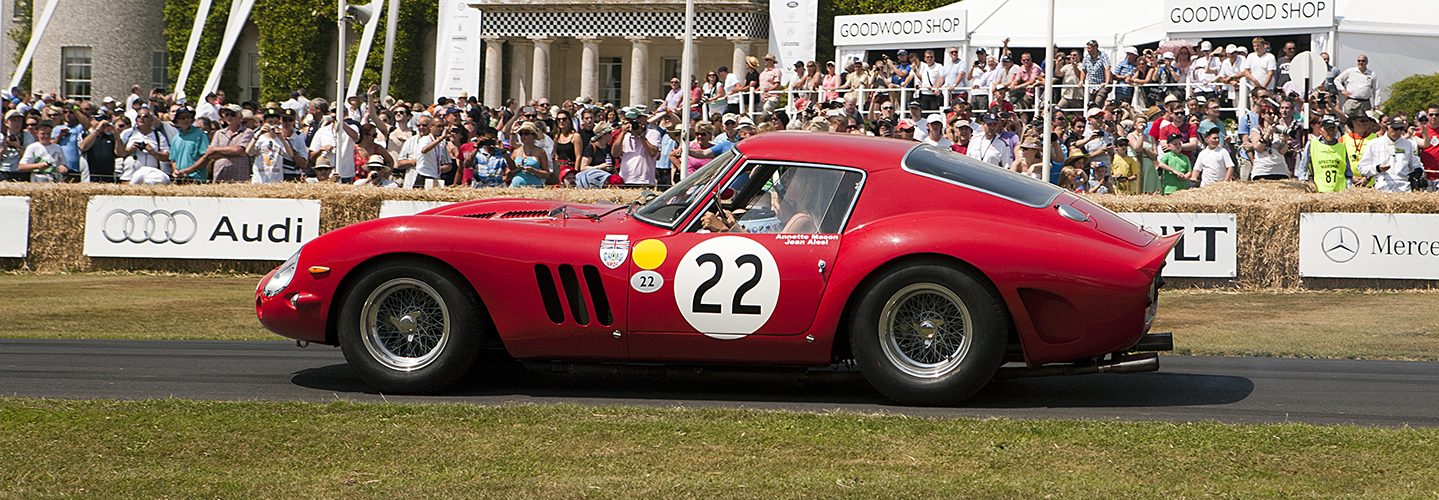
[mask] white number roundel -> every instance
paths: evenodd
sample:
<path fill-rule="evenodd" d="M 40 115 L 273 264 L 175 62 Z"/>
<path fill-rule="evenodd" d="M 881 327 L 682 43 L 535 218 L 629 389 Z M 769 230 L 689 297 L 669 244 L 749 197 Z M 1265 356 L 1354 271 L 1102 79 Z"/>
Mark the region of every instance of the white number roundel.
<path fill-rule="evenodd" d="M 778 267 L 771 253 L 761 244 L 748 238 L 739 236 L 720 236 L 702 242 L 690 249 L 678 264 L 673 285 L 677 307 L 685 319 L 695 330 L 713 338 L 725 340 L 739 339 L 760 329 L 769 319 L 777 303 L 781 283 Z"/>

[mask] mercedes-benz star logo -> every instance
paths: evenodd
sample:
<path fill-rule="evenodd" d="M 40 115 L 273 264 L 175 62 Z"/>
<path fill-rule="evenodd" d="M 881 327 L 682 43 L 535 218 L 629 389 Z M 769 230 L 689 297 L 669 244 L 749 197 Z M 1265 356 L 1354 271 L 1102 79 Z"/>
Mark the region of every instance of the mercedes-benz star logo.
<path fill-rule="evenodd" d="M 1321 241 L 1321 249 L 1327 258 L 1336 263 L 1348 262 L 1358 255 L 1360 241 L 1358 235 L 1352 229 L 1342 226 L 1336 226 L 1325 233 Z"/>
<path fill-rule="evenodd" d="M 198 221 L 193 214 L 185 210 L 168 211 L 159 209 L 153 210 L 130 210 L 116 209 L 109 212 L 103 220 L 102 233 L 107 240 L 113 243 L 122 243 L 128 241 L 132 243 L 150 242 L 159 244 L 168 242 L 178 244 L 188 243 L 198 232 Z"/>

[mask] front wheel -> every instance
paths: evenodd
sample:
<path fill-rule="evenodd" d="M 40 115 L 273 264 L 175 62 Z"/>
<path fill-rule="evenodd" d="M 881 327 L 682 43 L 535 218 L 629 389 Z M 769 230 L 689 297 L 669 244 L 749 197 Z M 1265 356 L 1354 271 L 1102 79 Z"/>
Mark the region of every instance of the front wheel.
<path fill-rule="evenodd" d="M 456 276 L 434 265 L 416 260 L 391 264 L 375 270 L 362 277 L 347 295 L 341 309 L 338 322 L 339 342 L 347 360 L 365 382 L 383 392 L 413 394 L 433 393 L 447 388 L 468 372 L 479 352 L 478 305 Z"/>
<path fill-rule="evenodd" d="M 882 278 L 867 289 L 853 317 L 850 334 L 851 348 L 865 378 L 885 396 L 904 404 L 932 405 L 953 404 L 968 398 L 987 384 L 1002 364 L 1009 326 L 1009 317 L 998 296 L 986 283 L 964 271 L 941 265 L 919 265 L 900 269 Z"/>

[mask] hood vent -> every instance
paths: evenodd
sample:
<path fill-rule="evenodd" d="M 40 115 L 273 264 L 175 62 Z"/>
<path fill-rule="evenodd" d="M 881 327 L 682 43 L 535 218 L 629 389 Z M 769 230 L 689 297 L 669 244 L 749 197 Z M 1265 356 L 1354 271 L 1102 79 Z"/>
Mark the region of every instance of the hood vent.
<path fill-rule="evenodd" d="M 502 219 L 525 218 L 539 218 L 548 216 L 549 211 L 545 210 L 524 210 L 520 211 L 512 211 L 501 214 L 498 218 Z"/>
<path fill-rule="evenodd" d="M 481 219 L 488 219 L 493 217 L 497 214 L 494 212 L 484 212 L 482 213 L 467 214 L 462 216 L 463 217 Z"/>

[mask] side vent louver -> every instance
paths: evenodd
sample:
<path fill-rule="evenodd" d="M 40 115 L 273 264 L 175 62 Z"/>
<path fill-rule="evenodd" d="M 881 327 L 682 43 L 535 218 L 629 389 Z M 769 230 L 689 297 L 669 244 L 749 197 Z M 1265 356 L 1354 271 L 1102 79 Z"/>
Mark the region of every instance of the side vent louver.
<path fill-rule="evenodd" d="M 543 265 L 536 265 L 535 270 L 536 278 L 542 301 L 547 315 L 551 322 L 559 324 L 564 322 L 564 315 L 560 303 L 558 294 L 552 274 L 548 267 Z"/>
<path fill-rule="evenodd" d="M 484 219 L 488 219 L 494 217 L 495 212 L 485 212 L 481 213 L 468 214 L 462 216 L 468 218 Z"/>
<path fill-rule="evenodd" d="M 590 321 L 589 312 L 580 289 L 577 276 L 573 266 L 566 264 L 559 266 L 559 274 L 564 291 L 572 316 L 579 325 L 587 325 Z"/>
<path fill-rule="evenodd" d="M 610 305 L 602 282 L 600 273 L 596 267 L 591 265 L 585 265 L 583 268 L 583 275 L 595 310 L 596 320 L 601 324 L 607 326 L 611 325 L 614 319 Z"/>

